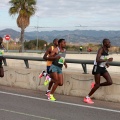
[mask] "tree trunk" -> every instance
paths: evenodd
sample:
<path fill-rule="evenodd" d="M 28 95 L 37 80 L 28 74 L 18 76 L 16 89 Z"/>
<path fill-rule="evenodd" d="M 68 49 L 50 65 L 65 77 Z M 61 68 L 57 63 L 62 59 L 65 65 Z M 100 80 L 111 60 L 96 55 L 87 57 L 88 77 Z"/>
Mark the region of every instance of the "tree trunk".
<path fill-rule="evenodd" d="M 21 36 L 20 36 L 21 48 L 20 47 L 21 51 L 19 52 L 24 52 L 24 29 L 21 28 Z"/>

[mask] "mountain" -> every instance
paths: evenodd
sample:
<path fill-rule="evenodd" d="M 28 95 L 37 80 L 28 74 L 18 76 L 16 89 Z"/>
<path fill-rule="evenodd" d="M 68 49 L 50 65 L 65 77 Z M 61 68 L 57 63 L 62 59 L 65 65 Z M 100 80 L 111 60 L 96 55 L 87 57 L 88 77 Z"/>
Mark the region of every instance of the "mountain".
<path fill-rule="evenodd" d="M 8 34 L 9 36 L 10 34 L 11 38 L 16 39 L 14 38 L 19 38 L 20 36 L 20 32 L 16 31 L 12 29 L 5 29 L 0 31 L 0 36 L 3 37 Z M 30 37 L 26 35 L 25 36 L 26 39 L 30 39 Z"/>
<path fill-rule="evenodd" d="M 101 31 L 93 30 L 75 30 L 71 31 L 67 30 L 59 31 L 56 30 L 52 31 L 43 31 L 39 32 L 35 31 L 29 32 L 25 32 L 25 40 L 32 40 L 37 39 L 37 35 L 39 39 L 46 40 L 48 42 L 52 42 L 54 38 L 62 38 L 66 39 L 67 42 L 76 43 L 76 44 L 93 43 L 101 43 L 104 38 L 109 38 L 111 41 L 112 45 L 116 46 L 120 46 L 120 31 L 107 31 L 99 30 Z M 7 34 L 11 35 L 11 38 L 16 39 L 14 38 L 19 38 L 20 34 L 21 33 L 12 29 L 5 29 L 0 31 L 0 36 L 3 36 Z"/>

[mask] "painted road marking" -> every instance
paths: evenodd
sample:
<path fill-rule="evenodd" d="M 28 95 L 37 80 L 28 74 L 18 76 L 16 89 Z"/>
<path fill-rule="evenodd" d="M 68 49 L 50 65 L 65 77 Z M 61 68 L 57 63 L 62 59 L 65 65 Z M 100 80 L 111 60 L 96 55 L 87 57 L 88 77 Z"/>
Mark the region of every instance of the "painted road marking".
<path fill-rule="evenodd" d="M 102 108 L 98 107 L 90 106 L 79 104 L 70 103 L 66 102 L 58 101 L 54 101 L 54 103 L 56 103 L 63 104 L 76 106 L 81 107 L 93 109 L 106 111 L 111 112 L 120 113 L 120 110 L 116 110 L 112 109 Z M 50 102 L 52 102 L 46 99 L 36 97 L 28 96 L 20 94 L 15 94 L 13 93 L 0 91 L 1 94 L 5 94 L 10 95 L 21 97 L 33 99 L 45 101 Z"/>
<path fill-rule="evenodd" d="M 56 120 L 54 119 L 48 118 L 40 116 L 32 115 L 33 114 L 28 114 L 20 112 L 18 112 L 10 110 L 4 109 L 0 109 L 0 111 L 8 112 L 21 115 L 32 117 L 36 118 L 40 118 L 41 120 L 41 118 L 47 120 Z"/>

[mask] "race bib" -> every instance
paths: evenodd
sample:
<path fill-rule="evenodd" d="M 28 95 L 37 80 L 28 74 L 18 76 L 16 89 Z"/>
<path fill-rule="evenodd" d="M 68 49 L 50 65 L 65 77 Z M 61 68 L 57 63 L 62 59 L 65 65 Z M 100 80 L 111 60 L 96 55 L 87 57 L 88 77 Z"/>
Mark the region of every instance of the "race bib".
<path fill-rule="evenodd" d="M 61 57 L 58 62 L 60 64 L 64 64 L 65 60 L 65 58 L 63 57 Z"/>
<path fill-rule="evenodd" d="M 0 50 L 0 55 L 3 55 L 4 54 L 4 50 Z"/>

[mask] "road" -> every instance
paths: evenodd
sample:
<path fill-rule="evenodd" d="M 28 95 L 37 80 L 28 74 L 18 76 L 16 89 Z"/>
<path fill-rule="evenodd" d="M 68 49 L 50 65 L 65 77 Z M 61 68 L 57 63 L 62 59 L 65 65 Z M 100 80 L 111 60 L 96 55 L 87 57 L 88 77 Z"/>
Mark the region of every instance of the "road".
<path fill-rule="evenodd" d="M 38 91 L 39 90 L 36 91 L 23 89 L 17 88 L 12 87 L 0 86 L 0 120 L 119 120 L 120 118 L 120 103 L 115 103 L 111 102 L 94 100 L 95 103 L 93 105 L 89 105 L 85 103 L 83 103 L 83 98 L 77 97 L 67 96 L 63 95 L 55 94 L 55 96 L 57 100 L 56 102 L 52 102 L 48 100 L 44 94 L 46 92 Z"/>

